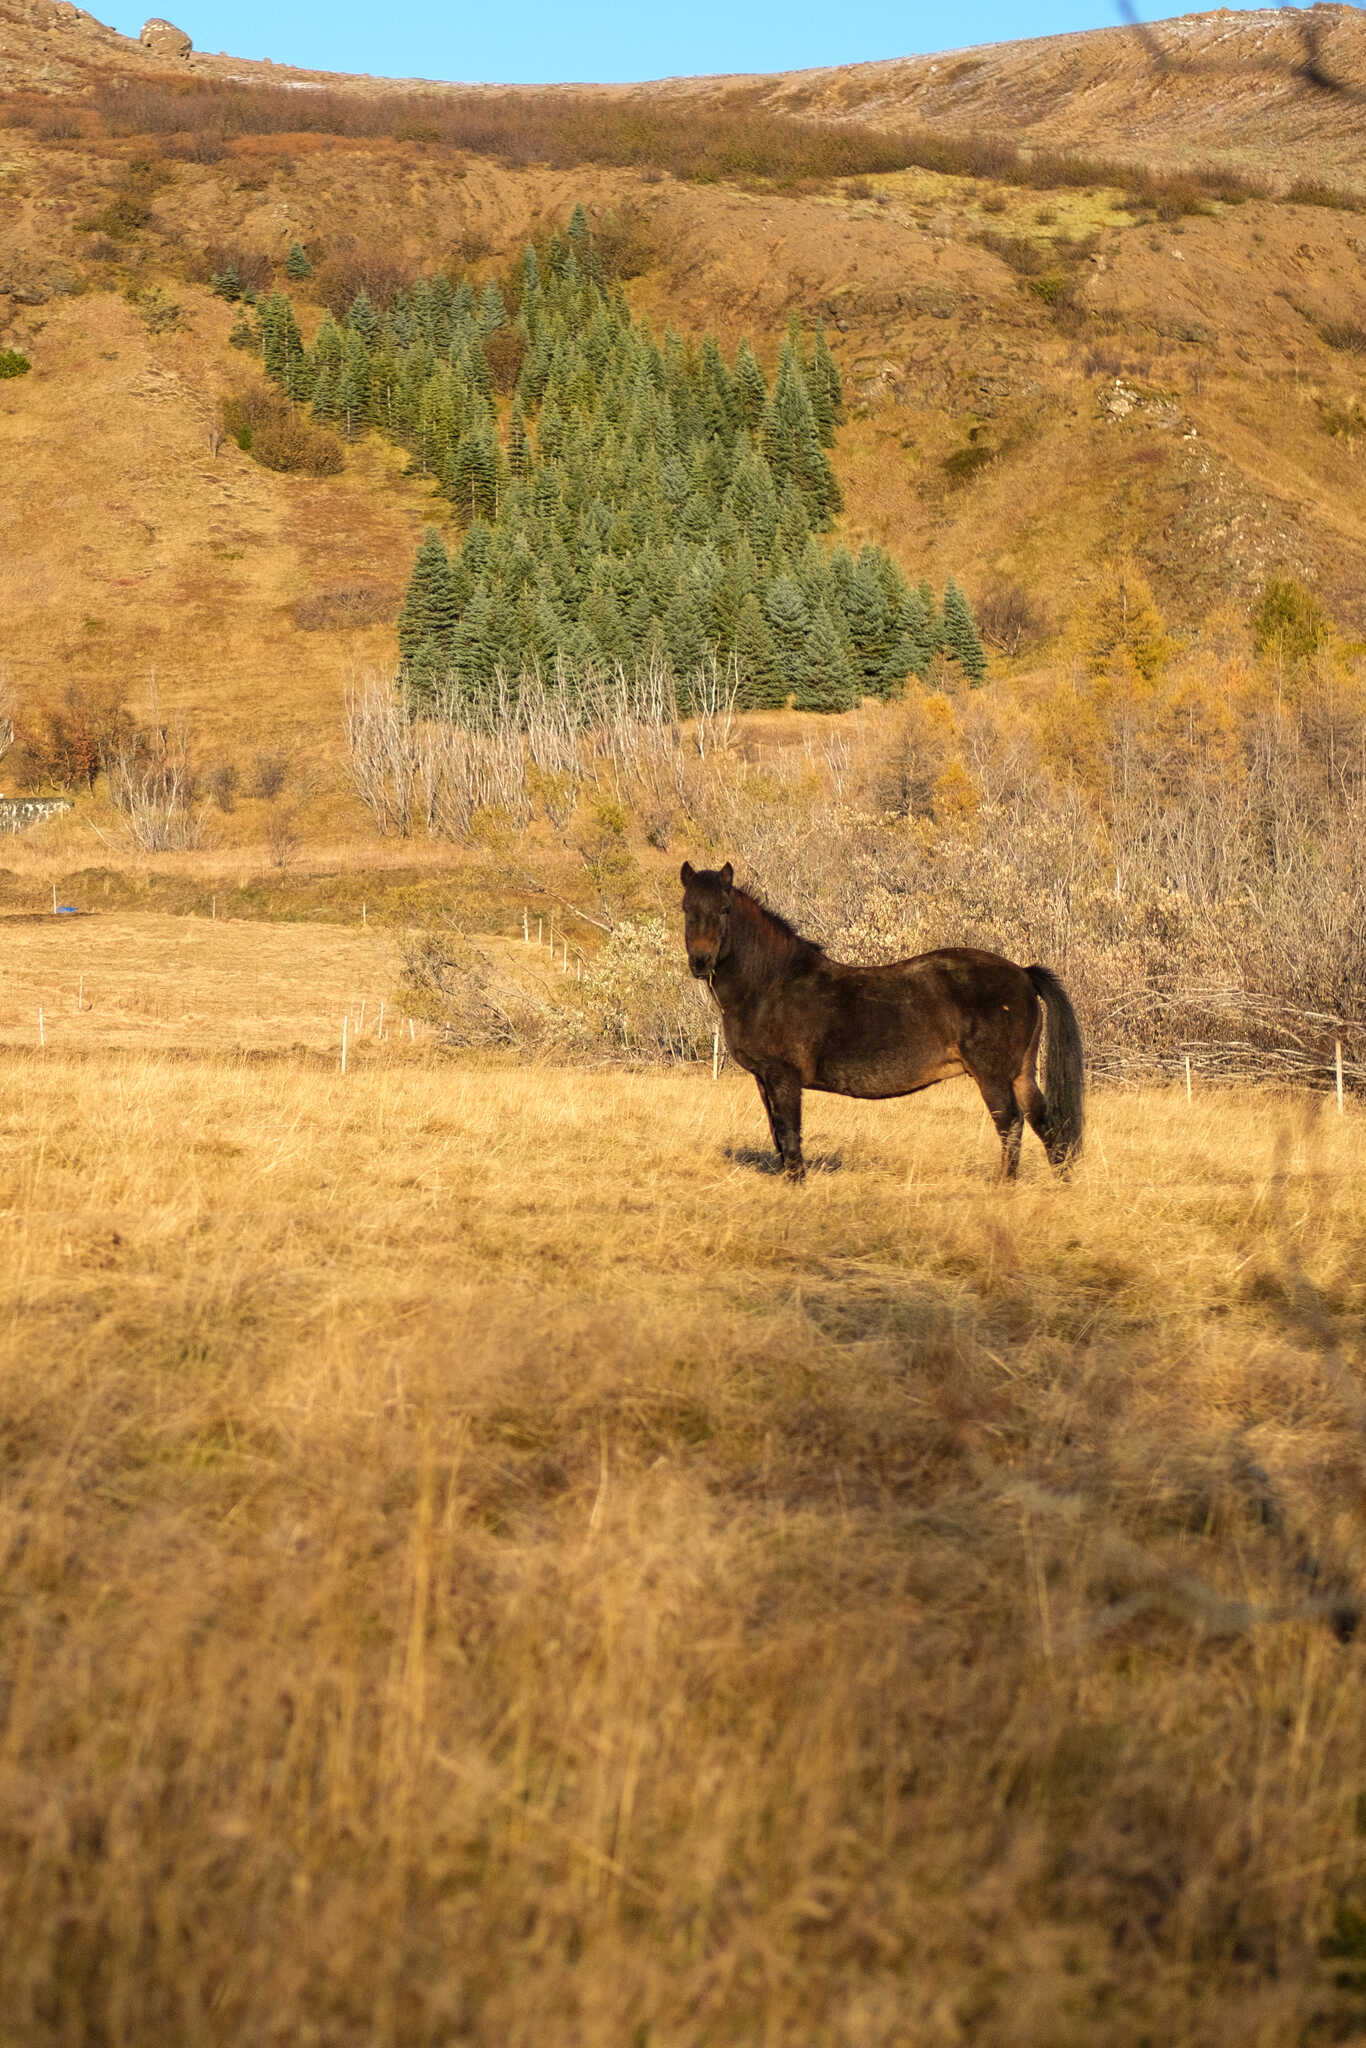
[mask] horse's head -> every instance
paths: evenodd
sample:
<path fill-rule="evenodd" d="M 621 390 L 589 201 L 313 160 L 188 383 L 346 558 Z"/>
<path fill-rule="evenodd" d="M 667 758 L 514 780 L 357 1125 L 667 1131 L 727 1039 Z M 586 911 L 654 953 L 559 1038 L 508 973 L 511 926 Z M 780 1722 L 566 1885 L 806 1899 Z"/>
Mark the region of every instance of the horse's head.
<path fill-rule="evenodd" d="M 698 871 L 685 861 L 681 870 L 684 893 L 685 938 L 691 972 L 696 978 L 708 978 L 729 949 L 733 883 L 733 867 L 729 861 L 718 871 Z"/>

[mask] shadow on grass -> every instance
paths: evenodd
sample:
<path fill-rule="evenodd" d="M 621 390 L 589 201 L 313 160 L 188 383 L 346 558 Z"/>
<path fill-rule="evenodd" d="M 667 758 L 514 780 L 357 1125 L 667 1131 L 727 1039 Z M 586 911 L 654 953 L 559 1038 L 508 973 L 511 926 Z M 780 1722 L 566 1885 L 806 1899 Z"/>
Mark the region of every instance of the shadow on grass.
<path fill-rule="evenodd" d="M 781 1177 L 783 1170 L 782 1162 L 775 1150 L 765 1148 L 732 1146 L 724 1148 L 724 1157 L 731 1163 L 757 1173 L 774 1177 Z M 805 1166 L 808 1174 L 841 1172 L 844 1167 L 843 1153 L 836 1152 L 827 1154 L 805 1154 Z"/>

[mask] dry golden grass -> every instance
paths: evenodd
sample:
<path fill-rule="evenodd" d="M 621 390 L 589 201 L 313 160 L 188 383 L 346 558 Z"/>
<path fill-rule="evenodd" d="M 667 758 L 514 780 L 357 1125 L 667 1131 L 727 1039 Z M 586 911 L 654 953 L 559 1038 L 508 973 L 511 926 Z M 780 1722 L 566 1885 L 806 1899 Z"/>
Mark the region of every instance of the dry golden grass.
<path fill-rule="evenodd" d="M 391 1000 L 399 966 L 394 935 L 361 927 L 274 924 L 146 914 L 127 917 L 52 918 L 4 927 L 8 969 L 0 989 L 0 1042 L 18 1048 L 37 1044 L 39 1007 L 43 1008 L 46 1045 L 54 1051 L 85 1055 L 94 1049 L 217 1050 L 338 1049 L 343 1015 L 356 1027 L 364 1004 L 372 1032 L 382 1003 Z"/>
<path fill-rule="evenodd" d="M 810 1099 L 805 1189 L 765 1172 L 758 1100 L 740 1077 L 468 1069 L 432 1054 L 340 1075 L 313 1062 L 121 1051 L 113 1030 L 98 1047 L 0 1052 L 4 1315 L 0 1325 L 0 2042 L 667 2044 L 1250 2043 L 1355 2039 L 1366 2017 L 1365 1764 L 1359 1645 L 1340 1645 L 1323 1613 L 1363 1584 L 1361 1122 L 1287 1097 L 1100 1095 L 1088 1160 L 1069 1188 L 1048 1179 L 1035 1147 L 1016 1191 L 993 1185 L 995 1138 L 965 1086 L 886 1106 Z M 13 926 L 6 946 L 35 975 L 50 929 Z"/>

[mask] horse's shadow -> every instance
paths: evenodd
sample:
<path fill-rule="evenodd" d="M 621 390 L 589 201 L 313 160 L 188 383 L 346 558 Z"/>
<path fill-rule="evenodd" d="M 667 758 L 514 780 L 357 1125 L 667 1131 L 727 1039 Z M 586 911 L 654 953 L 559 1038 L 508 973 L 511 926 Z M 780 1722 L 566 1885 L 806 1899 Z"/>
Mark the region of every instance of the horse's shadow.
<path fill-rule="evenodd" d="M 724 1156 L 732 1164 L 762 1175 L 780 1177 L 784 1170 L 782 1161 L 775 1150 L 756 1147 L 731 1146 L 724 1149 Z M 823 1154 L 806 1154 L 805 1165 L 808 1174 L 839 1172 L 844 1169 L 844 1160 L 842 1152 Z"/>

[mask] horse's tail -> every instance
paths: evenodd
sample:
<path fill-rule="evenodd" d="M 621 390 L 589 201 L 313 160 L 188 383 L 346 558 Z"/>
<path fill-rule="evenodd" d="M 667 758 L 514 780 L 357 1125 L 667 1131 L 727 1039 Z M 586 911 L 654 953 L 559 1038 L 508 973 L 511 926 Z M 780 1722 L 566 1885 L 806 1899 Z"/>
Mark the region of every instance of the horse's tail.
<path fill-rule="evenodd" d="M 1036 964 L 1025 969 L 1044 1007 L 1047 1028 L 1043 1088 L 1048 1131 L 1047 1148 L 1055 1164 L 1064 1166 L 1081 1154 L 1084 1126 L 1084 1077 L 1081 1033 L 1075 1010 L 1059 978 L 1048 969 Z"/>

